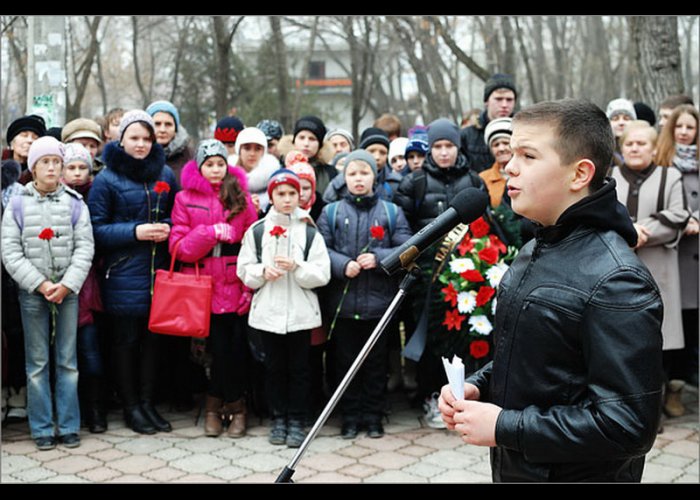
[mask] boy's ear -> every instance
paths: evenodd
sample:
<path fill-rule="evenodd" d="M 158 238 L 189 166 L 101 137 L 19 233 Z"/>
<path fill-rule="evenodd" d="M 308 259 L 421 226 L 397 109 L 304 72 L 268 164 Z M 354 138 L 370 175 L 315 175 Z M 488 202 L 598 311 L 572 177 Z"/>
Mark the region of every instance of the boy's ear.
<path fill-rule="evenodd" d="M 595 165 L 590 159 L 581 159 L 574 164 L 574 168 L 570 185 L 570 189 L 575 192 L 579 192 L 585 189 L 587 189 L 594 177 L 596 169 Z"/>

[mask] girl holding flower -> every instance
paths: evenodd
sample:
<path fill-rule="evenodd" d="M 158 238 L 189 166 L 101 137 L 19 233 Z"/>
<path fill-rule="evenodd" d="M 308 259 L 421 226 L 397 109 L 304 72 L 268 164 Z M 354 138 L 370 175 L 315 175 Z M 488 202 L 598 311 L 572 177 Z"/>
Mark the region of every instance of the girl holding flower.
<path fill-rule="evenodd" d="M 161 350 L 162 336 L 150 333 L 147 329 L 154 270 L 167 267 L 169 263 L 167 243 L 170 232 L 170 215 L 175 195 L 178 188 L 173 172 L 165 163 L 165 154 L 162 147 L 156 142 L 153 120 L 149 114 L 141 110 L 132 110 L 123 115 L 119 128 L 119 140 L 106 144 L 102 156 L 107 167 L 94 180 L 88 204 L 92 220 L 97 250 L 104 263 L 104 272 L 100 285 L 104 309 L 111 319 L 111 354 L 114 371 L 113 375 L 124 406 L 124 416 L 127 425 L 136 432 L 148 434 L 171 430 L 170 424 L 157 413 L 154 400 Z"/>
<path fill-rule="evenodd" d="M 299 208 L 300 181 L 298 176 L 288 169 L 280 169 L 273 173 L 268 182 L 268 194 L 272 205 L 265 218 L 250 227 L 244 237 L 236 272 L 245 285 L 255 290 L 248 319 L 249 326 L 260 331 L 265 353 L 266 390 L 272 421 L 269 443 L 299 448 L 305 438 L 304 423 L 309 405 L 310 379 L 309 352 L 311 330 L 322 325 L 321 314 L 317 296 L 313 289 L 327 284 L 330 278 L 330 262 L 323 238 L 318 232 L 308 212 Z M 256 232 L 262 230 L 260 241 L 256 242 Z"/>
<path fill-rule="evenodd" d="M 80 414 L 77 389 L 78 380 L 76 343 L 78 318 L 78 295 L 89 271 L 94 253 L 94 243 L 89 213 L 80 194 L 60 182 L 64 158 L 64 146 L 53 137 L 47 136 L 36 140 L 28 151 L 28 167 L 33 179 L 8 204 L 2 222 L 2 259 L 9 274 L 19 285 L 19 300 L 24 334 L 29 424 L 32 437 L 39 450 L 53 449 L 58 442 L 70 448 L 79 446 Z M 55 388 L 53 392 L 50 380 L 50 362 L 51 344 L 53 344 L 55 367 Z M 53 399 L 55 400 L 56 418 L 54 423 Z"/>
<path fill-rule="evenodd" d="M 331 334 L 334 341 L 336 373 L 338 380 L 345 374 L 376 326 L 398 289 L 397 280 L 386 275 L 378 266 L 379 261 L 410 238 L 412 233 L 402 210 L 391 203 L 380 199 L 375 189 L 377 170 L 373 156 L 363 149 L 348 154 L 344 174 L 348 192 L 341 200 L 325 207 L 319 219 L 319 229 L 323 235 L 331 260 L 332 279 L 326 303 L 336 312 Z M 343 417 L 342 438 L 351 439 L 357 436 L 360 426 L 366 424 L 369 437 L 378 438 L 384 434 L 381 422 L 383 414 L 387 369 L 387 335 L 381 335 L 339 404 Z"/>

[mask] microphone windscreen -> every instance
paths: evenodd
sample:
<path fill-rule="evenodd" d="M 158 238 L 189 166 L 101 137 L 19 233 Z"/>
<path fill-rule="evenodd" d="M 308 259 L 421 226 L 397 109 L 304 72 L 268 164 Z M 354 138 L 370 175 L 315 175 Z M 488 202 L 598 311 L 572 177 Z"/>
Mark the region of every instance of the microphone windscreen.
<path fill-rule="evenodd" d="M 460 223 L 471 223 L 481 215 L 485 211 L 489 201 L 489 195 L 484 191 L 474 187 L 470 187 L 461 191 L 451 200 L 450 204 L 456 211 L 459 217 Z"/>

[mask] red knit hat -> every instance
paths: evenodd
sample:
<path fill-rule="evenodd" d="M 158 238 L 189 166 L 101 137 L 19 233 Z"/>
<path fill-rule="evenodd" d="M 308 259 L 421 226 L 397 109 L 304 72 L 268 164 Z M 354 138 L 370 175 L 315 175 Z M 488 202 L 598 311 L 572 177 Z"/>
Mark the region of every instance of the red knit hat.
<path fill-rule="evenodd" d="M 278 185 L 288 184 L 294 188 L 297 192 L 301 191 L 299 180 L 299 177 L 292 171 L 288 169 L 282 168 L 275 171 L 270 177 L 268 181 L 267 188 L 268 197 L 272 202 L 272 192 Z"/>

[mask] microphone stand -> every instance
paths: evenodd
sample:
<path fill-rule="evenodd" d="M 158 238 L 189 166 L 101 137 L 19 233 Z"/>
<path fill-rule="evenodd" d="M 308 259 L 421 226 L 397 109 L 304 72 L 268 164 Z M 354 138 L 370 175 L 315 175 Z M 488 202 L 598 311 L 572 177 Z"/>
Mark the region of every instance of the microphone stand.
<path fill-rule="evenodd" d="M 402 280 L 397 293 L 372 333 L 319 416 L 294 456 L 281 472 L 274 483 L 291 483 L 295 468 L 308 447 L 328 418 L 378 339 L 394 316 L 405 297 L 409 288 L 413 285 L 420 275 L 420 268 L 412 261 L 404 265 L 407 272 Z"/>

